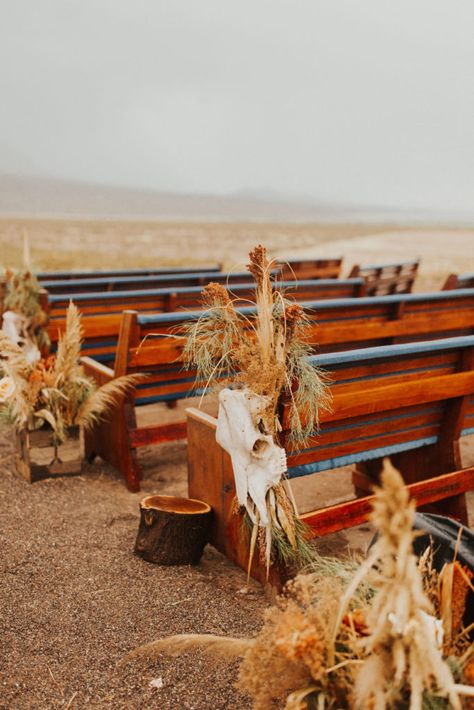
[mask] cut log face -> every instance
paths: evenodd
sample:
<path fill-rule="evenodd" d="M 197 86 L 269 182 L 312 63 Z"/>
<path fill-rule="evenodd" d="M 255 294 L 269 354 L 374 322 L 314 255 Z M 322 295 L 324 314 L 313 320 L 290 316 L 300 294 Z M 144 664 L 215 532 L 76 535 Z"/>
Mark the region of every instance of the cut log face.
<path fill-rule="evenodd" d="M 134 552 L 146 560 L 158 564 L 167 565 L 198 564 L 209 535 L 211 516 L 212 511 L 207 503 L 194 499 L 155 495 L 144 498 L 140 504 L 140 523 Z"/>

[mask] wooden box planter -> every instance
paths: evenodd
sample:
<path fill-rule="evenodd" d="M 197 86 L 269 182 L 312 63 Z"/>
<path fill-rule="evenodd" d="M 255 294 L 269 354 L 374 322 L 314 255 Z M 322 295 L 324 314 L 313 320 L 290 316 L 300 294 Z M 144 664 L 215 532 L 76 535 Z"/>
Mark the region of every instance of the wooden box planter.
<path fill-rule="evenodd" d="M 84 455 L 83 431 L 78 427 L 71 427 L 68 431 L 68 438 L 65 443 L 55 447 L 53 441 L 53 432 L 49 427 L 31 431 L 25 429 L 16 433 L 16 453 L 15 457 L 17 470 L 30 483 L 46 478 L 67 475 L 76 475 L 81 472 Z"/>

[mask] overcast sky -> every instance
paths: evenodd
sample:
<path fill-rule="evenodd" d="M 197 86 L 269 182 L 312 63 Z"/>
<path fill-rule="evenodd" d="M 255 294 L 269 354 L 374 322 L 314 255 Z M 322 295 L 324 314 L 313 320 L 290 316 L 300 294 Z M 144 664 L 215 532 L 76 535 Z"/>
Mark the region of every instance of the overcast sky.
<path fill-rule="evenodd" d="M 0 173 L 35 174 L 170 191 L 223 193 L 249 189 L 269 189 L 332 202 L 474 211 L 474 0 L 0 0 Z"/>

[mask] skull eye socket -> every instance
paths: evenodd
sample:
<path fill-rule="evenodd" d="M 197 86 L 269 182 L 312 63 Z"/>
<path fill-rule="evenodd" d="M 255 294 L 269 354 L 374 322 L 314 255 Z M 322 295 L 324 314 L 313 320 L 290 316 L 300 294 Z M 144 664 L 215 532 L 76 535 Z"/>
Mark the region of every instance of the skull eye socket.
<path fill-rule="evenodd" d="M 268 449 L 270 445 L 268 441 L 264 439 L 256 439 L 253 445 L 252 450 L 253 454 L 258 457 L 263 456 Z"/>

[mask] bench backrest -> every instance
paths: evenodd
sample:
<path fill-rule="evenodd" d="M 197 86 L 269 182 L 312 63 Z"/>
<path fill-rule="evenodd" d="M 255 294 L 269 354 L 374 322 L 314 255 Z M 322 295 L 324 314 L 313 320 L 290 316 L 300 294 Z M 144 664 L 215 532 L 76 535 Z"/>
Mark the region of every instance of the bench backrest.
<path fill-rule="evenodd" d="M 327 353 L 377 345 L 395 341 L 413 341 L 474 333 L 474 289 L 456 293 L 414 294 L 372 298 L 331 300 L 303 304 L 313 320 L 308 330 L 308 341 L 315 347 Z M 182 369 L 182 353 L 185 340 L 176 333 L 183 323 L 198 318 L 201 312 L 159 314 L 149 315 L 128 311 L 123 314 L 121 334 L 117 348 L 115 367 L 116 375 L 137 371 L 153 372 L 153 377 L 141 386 L 137 394 L 137 404 L 185 398 L 193 392 L 194 373 Z M 254 310 L 251 306 L 240 309 L 247 315 L 251 316 Z"/>
<path fill-rule="evenodd" d="M 342 258 L 338 258 L 316 259 L 309 258 L 305 259 L 300 259 L 278 260 L 278 264 L 283 278 L 289 280 L 294 278 L 301 279 L 334 278 L 339 278 L 342 266 Z"/>
<path fill-rule="evenodd" d="M 55 280 L 43 280 L 40 284 L 51 294 L 64 294 L 114 292 L 170 288 L 193 287 L 197 286 L 201 288 L 212 281 L 224 284 L 253 283 L 253 276 L 247 271 L 226 273 L 209 271 L 209 272 L 200 271 L 195 273 L 137 275 L 73 279 Z M 277 269 L 272 272 L 277 275 Z"/>
<path fill-rule="evenodd" d="M 408 262 L 389 263 L 376 265 L 354 265 L 350 273 L 349 277 L 363 277 L 366 282 L 366 292 L 368 296 L 402 293 L 411 293 L 419 265 L 419 261 L 406 261 Z"/>
<path fill-rule="evenodd" d="M 422 340 L 432 337 L 438 338 L 471 334 L 474 328 L 474 289 L 465 289 L 450 293 L 442 292 L 409 294 L 351 299 L 333 299 L 301 303 L 310 321 L 307 341 L 321 352 L 331 352 L 361 347 Z M 171 346 L 174 351 L 179 342 L 166 337 L 176 332 L 184 323 L 197 319 L 203 311 L 189 311 L 157 314 L 138 314 L 137 319 L 142 337 L 152 333 L 165 335 L 166 339 L 150 341 L 147 347 L 159 347 L 165 350 Z M 256 310 L 251 307 L 238 309 L 246 315 L 252 315 Z"/>
<path fill-rule="evenodd" d="M 461 422 L 457 422 L 459 436 L 474 433 L 474 336 L 438 340 L 362 349 L 310 357 L 311 363 L 331 373 L 332 411 L 323 415 L 320 432 L 303 452 L 292 451 L 288 435 L 288 413 L 285 407 L 283 425 L 286 445 L 290 452 L 288 460 L 290 477 L 301 476 L 434 444 L 444 433 L 446 405 L 453 398 L 466 397 L 467 401 Z"/>
<path fill-rule="evenodd" d="M 46 280 L 82 279 L 111 277 L 132 276 L 138 276 L 166 274 L 182 274 L 200 272 L 221 272 L 221 265 L 198 265 L 200 266 L 176 267 L 138 268 L 134 269 L 98 270 L 68 271 L 43 271 L 36 274 L 37 278 L 40 282 Z"/>
<path fill-rule="evenodd" d="M 83 316 L 119 314 L 125 309 L 134 309 L 143 312 L 168 312 L 186 308 L 198 309 L 201 302 L 202 286 L 155 289 L 105 293 L 51 294 L 48 299 L 48 313 L 52 328 L 56 330 L 62 326 L 60 319 L 64 319 L 70 299 L 74 301 Z M 329 279 L 323 280 L 279 281 L 275 287 L 287 292 L 291 298 L 301 301 L 335 298 L 352 298 L 364 295 L 364 279 Z M 254 296 L 254 283 L 247 284 L 232 284 L 230 290 L 232 296 L 236 303 L 245 304 Z"/>
<path fill-rule="evenodd" d="M 466 273 L 464 274 L 450 274 L 446 280 L 443 286 L 443 290 L 474 288 L 474 273 Z"/>

